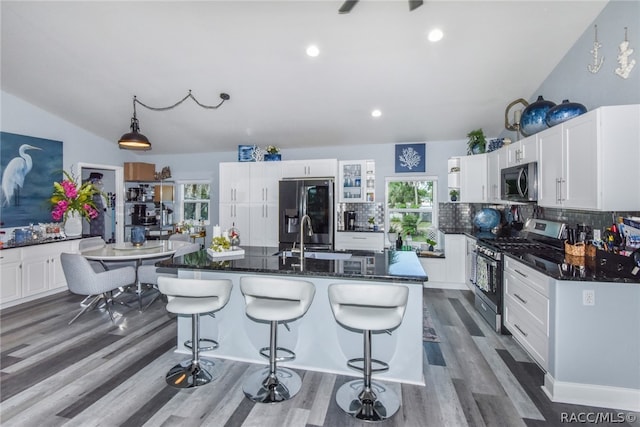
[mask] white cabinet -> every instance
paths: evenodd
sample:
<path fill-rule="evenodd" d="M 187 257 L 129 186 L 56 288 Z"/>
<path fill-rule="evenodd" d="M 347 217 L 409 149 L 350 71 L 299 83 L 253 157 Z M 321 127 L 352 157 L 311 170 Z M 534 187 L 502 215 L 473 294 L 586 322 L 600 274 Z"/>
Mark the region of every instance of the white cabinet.
<path fill-rule="evenodd" d="M 496 150 L 487 154 L 487 176 L 488 202 L 495 203 L 501 203 L 501 170 L 506 167 L 506 152 L 503 150 Z"/>
<path fill-rule="evenodd" d="M 473 291 L 475 290 L 476 270 L 476 261 L 477 257 L 476 252 L 476 239 L 468 236 L 466 236 L 465 243 L 465 282 L 468 288 Z"/>
<path fill-rule="evenodd" d="M 377 251 L 381 252 L 384 248 L 385 238 L 385 232 L 358 232 L 338 231 L 335 235 L 335 243 L 334 245 L 336 250 L 354 250 Z"/>
<path fill-rule="evenodd" d="M 465 236 L 461 234 L 445 234 L 445 261 L 447 273 L 447 282 L 459 284 L 463 284 L 465 281 L 465 241 Z"/>
<path fill-rule="evenodd" d="M 0 250 L 1 281 L 0 288 L 0 307 L 6 307 L 58 292 L 67 288 L 66 281 L 59 257 L 62 252 L 77 253 L 80 239 L 67 241 Z"/>
<path fill-rule="evenodd" d="M 506 156 L 506 167 L 509 167 L 538 161 L 538 144 L 537 135 L 533 135 L 524 139 L 508 145 L 503 149 Z"/>
<path fill-rule="evenodd" d="M 335 178 L 337 174 L 337 159 L 317 159 L 315 160 L 294 160 L 281 162 L 282 164 L 282 177 L 286 178 L 326 177 L 330 177 Z"/>
<path fill-rule="evenodd" d="M 16 300 L 20 298 L 22 294 L 22 265 L 21 248 L 14 248 L 12 249 L 3 249 L 0 253 L 0 303 L 3 303 Z"/>
<path fill-rule="evenodd" d="M 480 203 L 488 201 L 487 180 L 487 154 L 476 154 L 478 155 L 465 156 L 460 158 L 460 172 L 461 176 L 460 201 L 470 203 L 478 202 Z"/>
<path fill-rule="evenodd" d="M 219 190 L 220 194 L 219 215 L 219 224 L 222 229 L 237 228 L 240 232 L 241 245 L 270 246 L 278 246 L 278 187 L 282 172 L 282 162 L 239 162 L 237 163 L 220 163 Z"/>
<path fill-rule="evenodd" d="M 75 251 L 72 242 L 61 242 L 56 243 L 22 247 L 23 271 L 23 296 L 28 296 L 52 290 L 61 289 L 66 287 L 66 282 L 60 260 L 60 253 L 65 252 L 71 253 Z"/>
<path fill-rule="evenodd" d="M 371 160 L 362 160 L 360 161 L 342 161 L 338 163 L 338 202 L 372 202 L 375 198 L 375 162 Z"/>
<path fill-rule="evenodd" d="M 548 370 L 549 350 L 549 339 L 550 311 L 549 296 L 552 279 L 509 257 L 505 257 L 504 272 L 504 323 L 514 337 L 522 346 L 540 365 L 543 369 Z"/>
<path fill-rule="evenodd" d="M 539 146 L 539 195 L 538 202 L 539 206 L 606 211 L 632 211 L 640 209 L 640 193 L 632 184 L 640 181 L 640 169 L 638 165 L 640 157 L 640 105 L 626 105 L 620 106 L 602 107 L 577 117 L 538 134 Z"/>
<path fill-rule="evenodd" d="M 248 203 L 250 200 L 250 180 L 251 162 L 239 162 L 235 163 L 232 162 L 228 163 L 219 163 L 219 190 L 220 188 L 219 199 L 219 203 Z"/>

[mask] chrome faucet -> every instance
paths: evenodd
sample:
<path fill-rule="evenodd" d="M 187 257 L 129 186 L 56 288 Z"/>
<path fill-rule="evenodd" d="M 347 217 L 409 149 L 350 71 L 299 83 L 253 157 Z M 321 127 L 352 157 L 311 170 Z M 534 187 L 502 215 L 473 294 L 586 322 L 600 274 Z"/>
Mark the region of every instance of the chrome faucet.
<path fill-rule="evenodd" d="M 301 263 L 304 261 L 304 231 L 305 221 L 308 222 L 308 236 L 313 236 L 313 231 L 312 227 L 311 218 L 307 215 L 305 214 L 302 218 L 300 226 L 300 248 L 299 246 Z"/>

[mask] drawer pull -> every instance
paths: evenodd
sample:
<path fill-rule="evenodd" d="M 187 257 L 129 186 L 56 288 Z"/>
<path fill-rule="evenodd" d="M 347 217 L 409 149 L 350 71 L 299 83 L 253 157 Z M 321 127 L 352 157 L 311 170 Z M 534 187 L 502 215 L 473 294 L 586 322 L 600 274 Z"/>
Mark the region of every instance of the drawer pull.
<path fill-rule="evenodd" d="M 366 237 L 351 237 L 355 240 L 366 240 Z"/>
<path fill-rule="evenodd" d="M 527 337 L 529 335 L 521 329 L 518 325 L 514 323 L 515 328 L 518 329 L 523 336 Z"/>
<path fill-rule="evenodd" d="M 528 277 L 528 276 L 517 269 L 514 269 L 515 272 L 526 278 Z"/>
<path fill-rule="evenodd" d="M 527 300 L 523 299 L 522 297 L 515 293 L 513 294 L 515 298 L 516 298 L 524 304 L 527 304 Z"/>

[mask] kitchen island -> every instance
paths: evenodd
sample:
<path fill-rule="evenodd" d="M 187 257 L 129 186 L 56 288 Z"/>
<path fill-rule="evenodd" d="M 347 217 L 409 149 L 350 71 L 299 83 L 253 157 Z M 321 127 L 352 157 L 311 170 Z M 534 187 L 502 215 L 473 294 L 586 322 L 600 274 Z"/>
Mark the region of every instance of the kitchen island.
<path fill-rule="evenodd" d="M 423 283 L 428 279 L 415 253 L 390 251 L 379 253 L 362 252 L 344 253 L 308 253 L 302 269 L 298 257 L 284 256 L 274 247 L 246 247 L 244 254 L 233 259 L 212 258 L 205 250 L 157 263 L 160 268 L 177 269 L 180 278 L 231 279 L 233 287 L 229 303 L 213 317 L 201 316 L 201 337 L 216 339 L 220 347 L 215 351 L 201 352 L 202 356 L 266 365 L 268 361 L 259 355 L 259 349 L 269 345 L 269 324 L 256 322 L 246 316 L 244 299 L 239 283 L 241 277 L 266 275 L 307 280 L 315 285 L 316 290 L 313 302 L 304 317 L 288 323 L 290 330 L 280 325 L 277 345 L 294 350 L 297 359 L 286 363 L 287 367 L 358 377 L 362 374 L 347 367 L 346 360 L 362 356 L 362 332 L 345 329 L 335 321 L 329 304 L 328 286 L 333 283 L 359 282 L 404 285 L 409 286 L 409 299 L 402 324 L 390 333 L 373 333 L 372 357 L 388 362 L 391 369 L 375 376 L 383 380 L 424 385 L 422 363 Z M 191 316 L 178 316 L 177 352 L 190 354 L 190 350 L 183 345 L 191 336 Z"/>

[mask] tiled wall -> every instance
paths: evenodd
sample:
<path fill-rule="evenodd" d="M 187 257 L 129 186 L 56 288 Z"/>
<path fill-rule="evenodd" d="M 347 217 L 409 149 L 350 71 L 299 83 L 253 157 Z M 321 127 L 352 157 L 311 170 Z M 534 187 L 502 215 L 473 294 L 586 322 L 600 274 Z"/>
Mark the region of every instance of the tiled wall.
<path fill-rule="evenodd" d="M 624 217 L 633 216 L 640 217 L 640 211 L 632 212 L 599 212 L 549 208 L 540 207 L 534 204 L 528 204 L 526 205 L 518 205 L 520 214 L 523 222 L 528 218 L 535 217 L 567 223 L 570 227 L 576 227 L 577 224 L 586 224 L 595 229 L 603 230 L 614 222 L 616 218 L 620 216 Z M 504 209 L 511 207 L 508 205 L 491 205 L 460 203 L 439 203 L 439 226 L 443 228 L 466 227 L 473 227 L 473 219 L 477 211 L 485 207 L 489 207 L 501 210 L 504 222 Z"/>
<path fill-rule="evenodd" d="M 336 217 L 337 230 L 344 230 L 344 218 L 343 213 L 346 211 L 356 211 L 356 227 L 363 228 L 367 228 L 369 225 L 368 220 L 370 217 L 374 217 L 376 225 L 380 228 L 384 228 L 384 207 L 382 203 L 338 203 L 337 206 L 337 219 Z"/>

